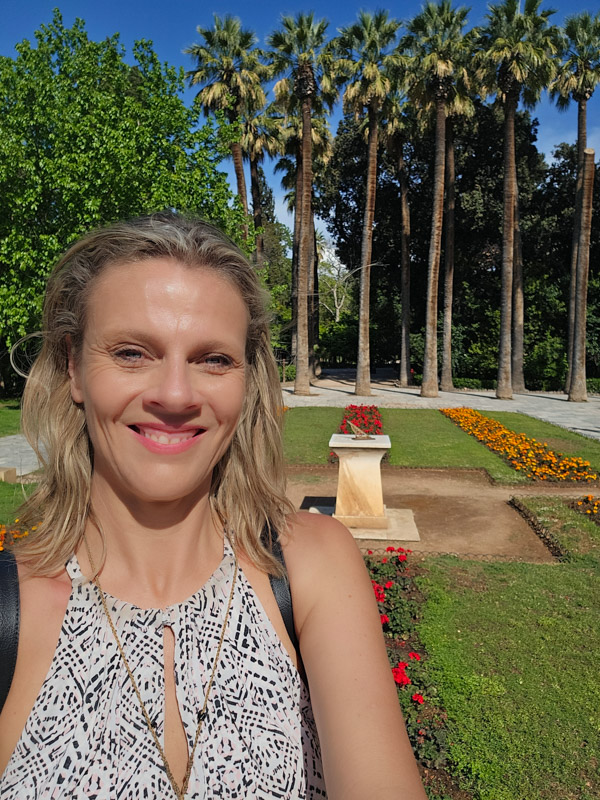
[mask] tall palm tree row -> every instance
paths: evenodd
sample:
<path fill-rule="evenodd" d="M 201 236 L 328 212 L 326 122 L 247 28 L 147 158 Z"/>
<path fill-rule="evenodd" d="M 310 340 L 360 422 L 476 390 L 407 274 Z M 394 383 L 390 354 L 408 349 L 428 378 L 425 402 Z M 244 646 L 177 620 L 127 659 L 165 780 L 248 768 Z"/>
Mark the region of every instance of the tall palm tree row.
<path fill-rule="evenodd" d="M 403 129 L 403 109 L 409 101 L 423 124 L 434 125 L 433 192 L 429 245 L 422 396 L 438 394 L 438 287 L 441 256 L 444 252 L 444 318 L 441 389 L 452 390 L 452 347 L 454 171 L 453 117 L 472 113 L 474 96 L 493 96 L 504 112 L 502 255 L 497 396 L 507 398 L 525 389 L 523 377 L 523 284 L 515 145 L 515 118 L 520 102 L 531 109 L 549 84 L 560 109 L 566 107 L 572 97 L 578 104 L 578 179 L 571 265 L 568 356 L 570 369 L 574 358 L 578 250 L 580 231 L 583 151 L 586 145 L 586 106 L 600 79 L 600 14 L 584 13 L 568 19 L 563 38 L 549 21 L 553 11 L 540 9 L 541 0 L 510 0 L 490 6 L 485 27 L 464 33 L 468 9 L 453 7 L 452 0 L 428 0 L 419 14 L 406 24 L 406 35 L 397 41 L 400 23 L 383 10 L 372 14 L 361 11 L 356 22 L 339 30 L 339 35 L 327 42 L 328 20 L 316 20 L 313 12 L 282 17 L 279 26 L 267 39 L 269 51 L 258 50 L 256 36 L 235 17 L 214 15 L 213 28 L 196 28 L 203 41 L 186 49 L 197 63 L 187 74 L 206 113 L 222 110 L 230 123 L 239 126 L 240 135 L 230 144 L 241 205 L 248 213 L 243 158 L 249 162 L 256 243 L 255 263 L 261 265 L 261 203 L 257 170 L 265 155 L 285 154 L 280 167 L 296 182 L 290 193 L 295 209 L 293 260 L 293 290 L 297 393 L 310 393 L 311 365 L 310 352 L 315 340 L 316 253 L 313 202 L 314 183 L 320 169 L 312 151 L 317 118 L 327 127 L 325 109 L 331 110 L 343 85 L 343 107 L 363 123 L 367 142 L 367 168 L 360 262 L 359 321 L 356 394 L 370 395 L 369 316 L 373 231 L 375 223 L 378 147 L 385 147 L 396 167 L 401 203 L 402 320 L 400 337 L 403 386 L 409 383 L 410 267 L 407 169 L 403 157 L 407 134 Z M 274 79 L 275 102 L 267 110 L 265 86 Z M 564 47 L 567 58 L 558 67 Z"/>
<path fill-rule="evenodd" d="M 375 211 L 378 139 L 381 110 L 387 96 L 391 93 L 393 86 L 392 72 L 400 63 L 400 54 L 392 49 L 400 22 L 389 18 L 387 12 L 379 11 L 374 14 L 361 11 L 355 24 L 340 29 L 340 34 L 332 44 L 332 49 L 338 56 L 338 69 L 346 86 L 343 97 L 344 109 L 353 111 L 359 119 L 366 113 L 368 124 L 368 152 L 367 185 L 362 237 L 359 312 L 359 335 L 355 394 L 365 396 L 371 395 L 370 378 L 370 353 L 369 330 L 370 282 L 373 228 Z"/>
<path fill-rule="evenodd" d="M 495 94 L 504 110 L 504 161 L 501 312 L 497 388 L 496 393 L 498 398 L 511 400 L 513 391 L 511 346 L 513 334 L 513 272 L 515 245 L 515 228 L 517 193 L 517 181 L 515 147 L 515 116 L 520 99 L 531 109 L 539 100 L 542 89 L 548 86 L 557 69 L 557 57 L 561 48 L 558 28 L 548 23 L 553 10 L 540 10 L 541 0 L 525 0 L 524 11 L 520 11 L 519 0 L 505 0 L 500 4 L 490 6 L 487 25 L 481 32 L 476 57 L 478 78 L 481 83 L 481 95 Z"/>

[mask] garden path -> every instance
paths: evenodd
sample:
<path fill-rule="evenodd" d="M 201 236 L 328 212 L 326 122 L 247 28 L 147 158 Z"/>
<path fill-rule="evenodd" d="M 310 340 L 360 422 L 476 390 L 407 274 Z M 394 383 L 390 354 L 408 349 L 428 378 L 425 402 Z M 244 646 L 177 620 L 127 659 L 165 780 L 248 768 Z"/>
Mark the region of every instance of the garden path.
<path fill-rule="evenodd" d="M 483 558 L 548 563 L 556 561 L 546 546 L 521 516 L 509 503 L 510 497 L 528 495 L 563 495 L 577 497 L 586 493 L 586 485 L 560 485 L 545 483 L 520 484 L 512 486 L 493 484 L 484 471 L 447 469 L 443 470 L 399 468 L 383 465 L 382 480 L 385 505 L 390 508 L 408 508 L 413 510 L 421 541 L 403 544 L 415 553 L 446 553 Z M 288 467 L 288 496 L 296 508 L 334 505 L 337 483 L 337 465 Z M 403 542 L 360 540 L 361 549 L 383 550 L 387 546 L 400 546 Z"/>

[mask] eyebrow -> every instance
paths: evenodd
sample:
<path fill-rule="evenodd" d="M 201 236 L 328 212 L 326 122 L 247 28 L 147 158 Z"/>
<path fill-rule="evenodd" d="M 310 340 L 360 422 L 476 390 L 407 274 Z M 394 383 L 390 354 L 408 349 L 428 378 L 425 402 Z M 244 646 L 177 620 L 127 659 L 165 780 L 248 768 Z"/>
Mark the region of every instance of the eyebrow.
<path fill-rule="evenodd" d="M 105 333 L 105 339 L 119 343 L 137 342 L 141 343 L 146 342 L 155 347 L 159 342 L 155 335 L 146 331 L 141 331 L 134 329 L 124 329 L 120 328 L 113 331 L 110 330 Z M 204 350 L 219 350 L 232 347 L 233 343 L 226 340 L 212 338 L 199 340 L 194 347 Z"/>

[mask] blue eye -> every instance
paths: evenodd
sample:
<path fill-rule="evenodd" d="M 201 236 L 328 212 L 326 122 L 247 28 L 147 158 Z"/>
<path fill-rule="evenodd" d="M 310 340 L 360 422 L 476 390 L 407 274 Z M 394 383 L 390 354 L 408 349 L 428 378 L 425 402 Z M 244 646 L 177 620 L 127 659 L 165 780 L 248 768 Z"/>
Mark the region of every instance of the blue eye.
<path fill-rule="evenodd" d="M 231 366 L 231 359 L 223 355 L 217 354 L 212 354 L 204 357 L 203 362 L 208 368 L 214 371 L 222 371 Z"/>
<path fill-rule="evenodd" d="M 115 358 L 125 361 L 137 361 L 141 359 L 143 355 L 142 351 L 132 348 L 122 348 L 114 353 Z"/>

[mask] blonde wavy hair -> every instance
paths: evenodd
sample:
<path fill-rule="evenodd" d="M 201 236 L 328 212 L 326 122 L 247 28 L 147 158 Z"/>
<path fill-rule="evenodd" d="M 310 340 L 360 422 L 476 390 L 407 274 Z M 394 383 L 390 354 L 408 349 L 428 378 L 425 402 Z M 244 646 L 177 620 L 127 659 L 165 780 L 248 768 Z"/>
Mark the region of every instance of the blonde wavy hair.
<path fill-rule="evenodd" d="M 39 485 L 19 510 L 19 523 L 30 533 L 14 542 L 14 549 L 35 575 L 52 575 L 60 571 L 80 543 L 88 518 L 94 517 L 90 502 L 93 455 L 83 408 L 71 400 L 67 344 L 69 336 L 74 357 L 80 352 L 86 323 L 86 310 L 97 279 L 106 267 L 164 257 L 174 259 L 191 268 L 212 270 L 238 290 L 248 309 L 249 324 L 246 347 L 246 391 L 239 423 L 228 449 L 212 472 L 211 505 L 225 527 L 235 533 L 236 547 L 261 569 L 278 575 L 283 571 L 270 550 L 271 530 L 283 531 L 292 508 L 286 497 L 281 437 L 282 405 L 278 374 L 270 343 L 267 298 L 252 267 L 238 248 L 217 228 L 199 219 L 166 212 L 124 221 L 87 234 L 67 250 L 49 277 L 44 305 L 41 350 L 29 373 L 23 398 L 22 428 L 44 469 Z M 266 527 L 268 536 L 260 536 Z"/>

